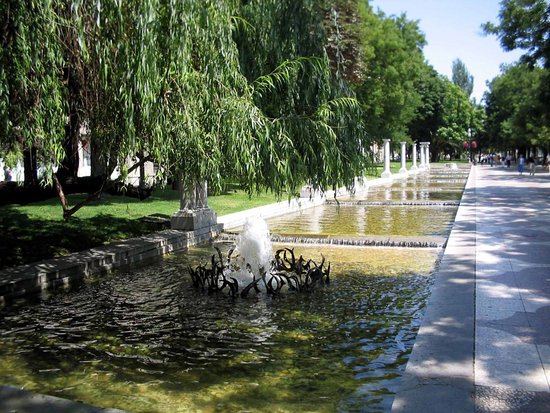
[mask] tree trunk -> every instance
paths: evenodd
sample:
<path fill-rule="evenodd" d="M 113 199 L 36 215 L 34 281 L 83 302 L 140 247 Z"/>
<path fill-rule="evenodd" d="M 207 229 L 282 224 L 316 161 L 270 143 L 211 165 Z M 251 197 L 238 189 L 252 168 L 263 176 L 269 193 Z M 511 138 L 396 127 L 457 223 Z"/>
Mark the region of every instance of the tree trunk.
<path fill-rule="evenodd" d="M 38 167 L 36 157 L 36 149 L 32 148 L 24 151 L 24 186 L 34 186 L 38 185 Z"/>
<path fill-rule="evenodd" d="M 105 160 L 101 155 L 101 151 L 98 144 L 97 144 L 92 137 L 90 142 L 91 160 L 91 176 L 96 177 L 100 177 L 104 176 L 107 172 L 107 164 Z"/>
<path fill-rule="evenodd" d="M 65 157 L 61 164 L 57 174 L 58 179 L 63 183 L 72 178 L 74 181 L 78 177 L 79 163 L 79 140 L 80 124 L 76 108 L 72 107 L 68 122 L 65 128 L 65 141 L 64 143 Z"/>

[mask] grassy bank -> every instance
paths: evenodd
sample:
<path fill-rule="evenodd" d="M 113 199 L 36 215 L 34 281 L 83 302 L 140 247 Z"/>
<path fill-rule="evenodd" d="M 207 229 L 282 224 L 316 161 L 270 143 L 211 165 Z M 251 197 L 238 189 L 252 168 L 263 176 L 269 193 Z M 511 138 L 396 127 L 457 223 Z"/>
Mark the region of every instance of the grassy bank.
<path fill-rule="evenodd" d="M 110 242 L 143 235 L 155 231 L 156 227 L 141 220 L 145 216 L 154 215 L 168 218 L 179 209 L 179 192 L 169 189 L 160 189 L 153 192 L 152 196 L 143 201 L 127 197 L 104 194 L 100 200 L 95 201 L 81 209 L 68 221 L 63 220 L 61 207 L 57 198 L 24 206 L 14 205 L 0 207 L 0 269 L 64 255 L 90 248 Z M 242 191 L 231 189 L 220 195 L 208 196 L 209 205 L 219 216 L 272 203 L 279 200 L 271 193 L 250 197 Z M 371 169 L 369 179 L 379 177 L 383 170 L 383 164 Z M 86 195 L 69 195 L 69 203 L 73 205 L 83 199 Z M 401 166 L 400 162 L 390 163 L 392 173 L 397 173 Z M 407 162 L 407 169 L 412 166 L 412 162 Z"/>
<path fill-rule="evenodd" d="M 72 253 L 114 241 L 144 235 L 157 229 L 150 224 L 142 222 L 141 218 L 150 215 L 162 216 L 168 218 L 179 209 L 179 199 L 178 192 L 170 189 L 158 189 L 150 197 L 143 201 L 127 197 L 106 195 L 83 208 L 67 221 L 63 220 L 61 207 L 57 198 L 24 206 L 16 205 L 0 207 L 0 268 L 14 266 Z M 276 202 L 276 196 L 267 194 L 250 197 L 242 191 L 232 191 L 219 195 L 209 197 L 209 204 L 218 215 L 222 215 Z M 86 195 L 69 195 L 69 203 L 74 204 L 83 199 Z"/>

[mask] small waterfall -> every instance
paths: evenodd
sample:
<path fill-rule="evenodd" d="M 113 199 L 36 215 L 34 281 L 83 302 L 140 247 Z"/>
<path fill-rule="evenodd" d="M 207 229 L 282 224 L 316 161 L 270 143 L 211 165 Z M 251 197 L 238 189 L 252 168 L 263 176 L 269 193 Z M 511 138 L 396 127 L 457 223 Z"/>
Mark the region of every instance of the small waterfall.
<path fill-rule="evenodd" d="M 405 248 L 443 248 L 446 242 L 445 239 L 424 238 L 420 237 L 411 239 L 395 238 L 384 238 L 368 237 L 354 238 L 332 237 L 323 238 L 296 236 L 272 235 L 271 240 L 278 243 L 309 244 L 337 245 L 348 246 L 392 247 Z"/>
<path fill-rule="evenodd" d="M 272 234 L 270 238 L 271 242 L 297 244 L 309 244 L 355 246 L 387 247 L 408 248 L 444 248 L 447 240 L 443 237 L 416 237 L 412 238 L 394 237 L 355 237 L 351 238 L 339 237 L 323 237 L 292 235 L 282 235 Z M 217 239 L 221 241 L 234 241 L 238 238 L 238 234 L 225 232 L 219 235 Z"/>
<path fill-rule="evenodd" d="M 347 200 L 343 201 L 339 201 L 331 199 L 326 201 L 327 205 L 354 206 L 425 206 L 448 207 L 458 207 L 460 203 L 459 201 L 392 201 L 371 201 L 361 200 L 353 201 Z"/>

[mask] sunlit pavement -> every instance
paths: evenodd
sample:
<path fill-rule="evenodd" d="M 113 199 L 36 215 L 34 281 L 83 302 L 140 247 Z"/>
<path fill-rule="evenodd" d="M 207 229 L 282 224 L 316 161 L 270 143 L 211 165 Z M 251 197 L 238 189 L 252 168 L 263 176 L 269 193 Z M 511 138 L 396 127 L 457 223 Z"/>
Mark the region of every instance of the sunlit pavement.
<path fill-rule="evenodd" d="M 392 410 L 396 412 L 524 412 L 534 413 L 550 412 L 550 174 L 544 173 L 533 176 L 519 175 L 515 169 L 477 166 L 471 175 L 427 309 L 425 317 Z"/>

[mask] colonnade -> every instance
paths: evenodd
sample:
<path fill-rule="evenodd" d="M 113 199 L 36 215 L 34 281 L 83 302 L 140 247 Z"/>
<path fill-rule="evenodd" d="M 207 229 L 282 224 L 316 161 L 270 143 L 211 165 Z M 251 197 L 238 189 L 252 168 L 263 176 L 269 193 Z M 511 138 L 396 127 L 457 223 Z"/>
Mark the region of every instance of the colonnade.
<path fill-rule="evenodd" d="M 417 160 L 418 156 L 417 151 L 417 143 L 413 144 L 412 149 L 412 165 L 409 171 L 414 173 L 420 170 L 430 169 L 430 163 L 429 142 L 419 142 L 420 158 L 420 165 L 417 166 Z M 384 170 L 381 175 L 382 178 L 390 178 L 392 175 L 390 168 L 390 139 L 384 139 L 383 142 Z M 399 171 L 400 174 L 408 174 L 409 172 L 406 167 L 406 154 L 407 142 L 401 142 L 401 167 Z"/>
<path fill-rule="evenodd" d="M 207 229 L 216 227 L 217 217 L 214 211 L 208 207 L 207 198 L 207 189 L 206 182 L 195 182 L 180 186 L 180 210 L 175 213 L 171 218 L 171 229 L 188 230 Z M 412 146 L 412 166 L 409 171 L 414 173 L 420 170 L 430 169 L 429 142 L 420 142 L 420 165 L 417 167 L 417 143 Z M 381 176 L 383 178 L 391 178 L 392 174 L 390 168 L 390 139 L 384 139 L 383 149 L 384 159 L 384 170 Z M 406 167 L 406 154 L 407 142 L 401 142 L 401 163 L 400 174 L 408 174 L 409 172 Z"/>

